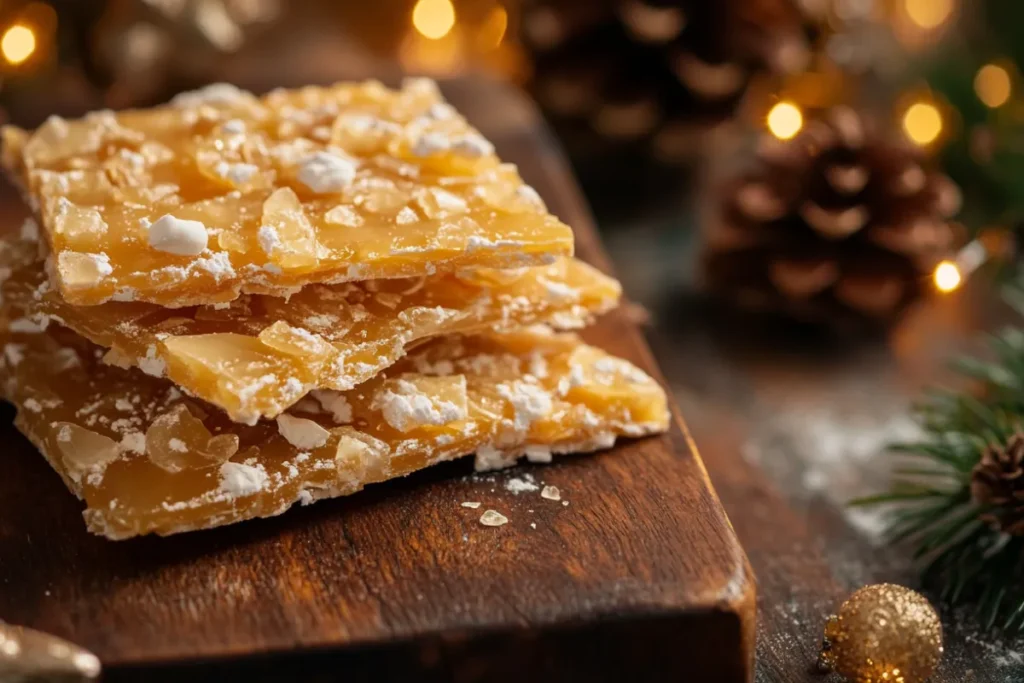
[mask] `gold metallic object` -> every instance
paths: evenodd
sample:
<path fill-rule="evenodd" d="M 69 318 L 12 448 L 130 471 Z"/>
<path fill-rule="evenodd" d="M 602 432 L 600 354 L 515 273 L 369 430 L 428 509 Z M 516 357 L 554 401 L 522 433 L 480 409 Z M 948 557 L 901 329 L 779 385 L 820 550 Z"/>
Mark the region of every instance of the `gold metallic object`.
<path fill-rule="evenodd" d="M 819 664 L 823 669 L 838 673 L 850 683 L 924 683 L 935 671 L 942 657 L 942 628 L 938 614 L 925 597 L 906 587 L 890 584 L 877 584 L 861 588 L 843 603 L 838 614 L 830 616 L 826 624 Z"/>

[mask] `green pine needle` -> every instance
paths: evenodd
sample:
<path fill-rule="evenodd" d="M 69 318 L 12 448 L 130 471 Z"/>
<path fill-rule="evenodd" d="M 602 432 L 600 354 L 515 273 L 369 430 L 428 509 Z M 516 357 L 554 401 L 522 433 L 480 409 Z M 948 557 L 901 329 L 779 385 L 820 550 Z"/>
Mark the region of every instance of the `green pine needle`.
<path fill-rule="evenodd" d="M 1011 537 L 992 526 L 982 515 L 999 513 L 1000 509 L 981 506 L 970 495 L 971 474 L 988 444 L 1005 444 L 1011 435 L 1024 428 L 1024 326 L 1004 329 L 988 338 L 992 360 L 965 358 L 954 361 L 953 368 L 974 384 L 970 392 L 930 391 L 914 411 L 924 434 L 920 442 L 893 444 L 890 451 L 899 459 L 889 491 L 850 502 L 858 506 L 886 506 L 891 508 L 886 534 L 888 543 L 910 543 L 914 559 L 920 564 L 922 583 L 935 589 L 950 604 L 974 604 L 984 625 L 1011 633 L 1024 632 L 1024 537 Z M 1006 300 L 1024 316 L 1024 277 L 1006 290 Z"/>

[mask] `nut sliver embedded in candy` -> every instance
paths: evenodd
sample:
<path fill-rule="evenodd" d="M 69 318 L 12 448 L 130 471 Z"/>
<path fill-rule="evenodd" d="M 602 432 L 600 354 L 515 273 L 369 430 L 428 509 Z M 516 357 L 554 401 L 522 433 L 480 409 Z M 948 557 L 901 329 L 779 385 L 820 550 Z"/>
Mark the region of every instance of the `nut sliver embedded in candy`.
<path fill-rule="evenodd" d="M 57 324 L 31 333 L 8 323 L 24 318 L 25 311 L 5 300 L 0 326 L 0 347 L 19 350 L 0 357 L 6 397 L 18 407 L 16 426 L 44 450 L 43 454 L 85 504 L 85 521 L 90 531 L 116 540 L 151 533 L 165 535 L 279 514 L 292 505 L 355 492 L 368 485 L 475 452 L 479 469 L 511 465 L 520 456 L 541 451 L 554 454 L 605 449 L 619 436 L 640 436 L 665 430 L 669 419 L 665 394 L 655 381 L 620 360 L 603 370 L 597 366 L 612 357 L 582 344 L 577 337 L 535 330 L 468 338 L 448 337 L 425 343 L 388 372 L 340 395 L 351 410 L 351 424 L 340 426 L 328 411 L 281 415 L 277 422 L 261 421 L 249 426 L 231 422 L 224 413 L 186 398 L 167 380 L 99 363 L 96 347 Z M 374 398 L 389 393 L 425 397 L 431 409 L 406 411 L 397 426 L 383 414 L 388 404 Z M 531 387 L 533 409 L 526 420 L 516 402 L 524 383 Z M 573 397 L 597 380 L 609 391 L 589 395 L 586 405 Z M 563 396 L 559 388 L 571 380 L 574 391 Z"/>
<path fill-rule="evenodd" d="M 259 230 L 261 245 L 272 263 L 281 269 L 307 268 L 317 263 L 317 245 L 316 234 L 295 192 L 288 188 L 281 188 L 273 192 L 263 204 L 262 224 Z"/>
<path fill-rule="evenodd" d="M 573 231 L 550 214 L 511 164 L 502 164 L 487 141 L 442 100 L 437 89 L 413 80 L 392 91 L 375 82 L 275 91 L 259 99 L 232 86 L 233 99 L 209 98 L 206 89 L 153 109 L 93 115 L 76 120 L 51 119 L 33 133 L 8 126 L 3 129 L 3 165 L 30 198 L 59 266 L 53 273 L 55 285 L 71 305 L 97 305 L 131 291 L 133 299 L 175 308 L 231 301 L 244 293 L 286 296 L 309 284 L 414 277 L 478 267 L 503 268 L 544 264 L 573 253 Z M 104 257 L 105 268 L 90 267 L 90 255 Z"/>
<path fill-rule="evenodd" d="M 227 305 L 172 309 L 127 300 L 84 308 L 70 305 L 49 285 L 36 260 L 36 245 L 24 243 L 0 252 L 0 266 L 13 272 L 0 286 L 0 296 L 24 307 L 32 318 L 64 325 L 111 351 L 121 365 L 137 365 L 152 374 L 165 375 L 192 395 L 224 409 L 236 421 L 251 423 L 262 417 L 274 417 L 314 389 L 346 390 L 367 380 L 403 356 L 407 348 L 429 337 L 487 329 L 508 329 L 542 322 L 561 329 L 578 327 L 618 303 L 619 284 L 579 261 L 564 258 L 551 265 L 508 271 L 484 269 L 428 277 L 306 287 L 286 301 L 276 297 L 249 295 Z"/>

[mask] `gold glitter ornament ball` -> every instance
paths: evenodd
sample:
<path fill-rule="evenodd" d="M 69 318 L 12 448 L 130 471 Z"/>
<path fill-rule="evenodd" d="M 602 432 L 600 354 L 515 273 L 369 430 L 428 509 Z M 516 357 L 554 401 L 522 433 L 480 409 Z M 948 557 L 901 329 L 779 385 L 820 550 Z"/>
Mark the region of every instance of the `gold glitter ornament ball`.
<path fill-rule="evenodd" d="M 861 588 L 843 603 L 838 614 L 830 617 L 826 625 L 821 665 L 843 676 L 851 683 L 924 683 L 935 671 L 942 657 L 942 629 L 938 614 L 925 597 L 906 587 L 890 584 L 877 584 Z"/>

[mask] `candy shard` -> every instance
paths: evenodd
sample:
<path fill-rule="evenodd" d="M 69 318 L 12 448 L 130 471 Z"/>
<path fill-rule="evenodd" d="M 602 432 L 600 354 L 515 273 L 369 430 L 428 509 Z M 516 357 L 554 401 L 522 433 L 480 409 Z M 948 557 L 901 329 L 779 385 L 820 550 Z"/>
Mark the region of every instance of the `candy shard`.
<path fill-rule="evenodd" d="M 201 467 L 224 462 L 239 451 L 239 438 L 233 434 L 212 435 L 206 428 L 201 419 L 192 414 L 185 404 L 179 403 L 169 411 L 156 417 L 145 434 L 144 451 L 152 463 L 170 473 L 176 473 L 191 467 Z"/>
<path fill-rule="evenodd" d="M 130 290 L 135 300 L 180 307 L 230 301 L 245 293 L 285 296 L 308 284 L 420 276 L 472 267 L 502 268 L 542 264 L 573 252 L 572 231 L 546 210 L 512 165 L 500 163 L 491 145 L 432 90 L 408 84 L 396 92 L 372 82 L 274 92 L 260 98 L 228 85 L 178 95 L 169 105 L 141 111 L 102 112 L 76 120 L 51 119 L 32 132 L 3 127 L 3 164 L 36 210 L 54 258 L 65 261 L 68 254 L 106 254 L 109 270 L 100 277 L 58 267 L 52 276 L 68 303 L 94 306 Z M 214 259 L 208 252 L 216 247 L 224 256 Z"/>
<path fill-rule="evenodd" d="M 537 329 L 497 335 L 440 338 L 422 345 L 387 372 L 352 390 L 321 397 L 336 412 L 343 412 L 337 397 L 344 396 L 352 424 L 339 427 L 328 411 L 280 415 L 277 422 L 263 420 L 249 426 L 231 422 L 221 411 L 183 396 L 168 380 L 100 363 L 97 348 L 57 324 L 33 332 L 10 328 L 10 321 L 26 317 L 18 302 L 5 298 L 0 316 L 0 346 L 18 351 L 0 358 L 1 389 L 19 408 L 15 423 L 40 449 L 76 495 L 85 501 L 85 517 L 89 530 L 115 540 L 148 533 L 170 534 L 281 513 L 291 505 L 356 492 L 362 487 L 475 452 L 503 466 L 538 450 L 556 454 L 609 447 L 618 436 L 663 432 L 669 420 L 665 395 L 657 383 L 632 366 L 585 345 L 575 337 Z M 373 398 L 389 392 L 401 397 L 425 397 L 430 407 L 399 423 L 383 415 L 388 405 Z M 518 408 L 512 402 L 525 385 L 532 398 Z M 543 378 L 529 373 L 542 356 L 547 373 Z M 564 397 L 559 386 L 573 372 L 578 377 Z M 530 419 L 521 419 L 524 404 Z"/>
<path fill-rule="evenodd" d="M 73 423 L 57 422 L 53 424 L 56 430 L 56 441 L 65 473 L 77 484 L 81 484 L 84 477 L 91 475 L 101 477 L 106 467 L 120 456 L 119 444 L 107 436 L 90 431 Z"/>
<path fill-rule="evenodd" d="M 169 309 L 130 300 L 89 307 L 67 305 L 38 269 L 36 244 L 17 243 L 0 255 L 0 268 L 11 272 L 0 285 L 0 296 L 23 306 L 36 325 L 52 320 L 109 349 L 105 360 L 123 367 L 136 366 L 148 374 L 168 377 L 190 394 L 224 409 L 237 422 L 252 423 L 262 417 L 275 417 L 313 389 L 344 391 L 369 379 L 402 357 L 408 348 L 433 336 L 489 329 L 503 330 L 542 322 L 561 328 L 578 327 L 618 302 L 619 284 L 583 263 L 566 258 L 548 266 L 520 269 L 513 272 L 482 269 L 429 277 L 306 287 L 287 301 L 275 297 L 251 295 L 222 306 Z M 577 293 L 572 300 L 547 295 L 554 282 Z M 336 424 L 346 424 L 343 405 L 339 404 Z"/>
<path fill-rule="evenodd" d="M 113 272 L 108 255 L 101 253 L 83 253 L 71 251 L 65 251 L 58 255 L 57 270 L 66 287 L 72 290 L 89 288 L 102 281 Z"/>
<path fill-rule="evenodd" d="M 318 448 L 326 444 L 330 436 L 329 432 L 314 421 L 285 414 L 277 417 L 278 430 L 292 446 L 302 450 L 310 450 Z"/>

